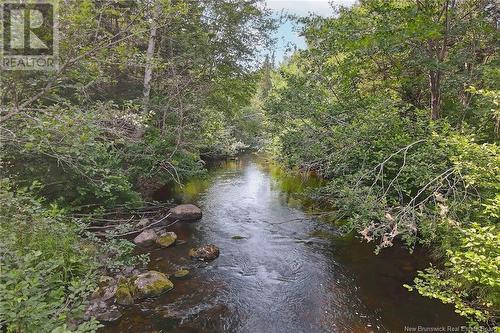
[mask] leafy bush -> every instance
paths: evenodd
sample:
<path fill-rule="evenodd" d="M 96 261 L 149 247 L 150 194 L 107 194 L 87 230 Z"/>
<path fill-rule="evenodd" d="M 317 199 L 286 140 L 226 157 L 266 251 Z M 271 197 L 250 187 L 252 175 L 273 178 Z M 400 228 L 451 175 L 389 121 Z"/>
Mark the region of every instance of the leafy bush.
<path fill-rule="evenodd" d="M 2 162 L 5 173 L 22 185 L 28 185 L 35 180 L 42 185 L 40 193 L 50 200 L 56 200 L 63 206 L 97 204 L 110 207 L 118 203 L 131 203 L 139 201 L 139 196 L 135 193 L 124 169 L 124 157 L 122 152 L 124 139 L 123 134 L 118 132 L 110 122 L 116 118 L 112 105 L 95 104 L 93 108 L 98 108 L 102 111 L 97 114 L 72 106 L 53 106 L 44 113 L 28 118 L 20 119 L 14 131 L 5 133 L 2 154 Z"/>
<path fill-rule="evenodd" d="M 462 230 L 463 234 L 460 240 L 460 244 L 455 248 L 447 250 L 445 267 L 441 269 L 432 266 L 419 273 L 414 286 L 405 286 L 410 290 L 416 289 L 422 295 L 438 299 L 445 303 L 454 304 L 457 313 L 470 319 L 472 323 L 485 322 L 498 316 L 500 305 L 500 232 L 497 226 L 481 226 L 476 223 Z"/>
<path fill-rule="evenodd" d="M 120 264 L 115 258 L 130 258 L 131 247 L 109 246 L 82 236 L 84 227 L 76 220 L 66 217 L 63 210 L 54 205 L 46 209 L 42 201 L 36 198 L 29 189 L 12 190 L 10 181 L 2 179 L 0 183 L 0 316 L 0 327 L 4 327 L 9 332 L 69 332 L 68 323 L 80 321 L 88 295 L 94 290 L 97 273 Z M 76 330 L 82 332 L 93 331 L 99 326 L 98 322 L 93 320 L 79 324 Z"/>

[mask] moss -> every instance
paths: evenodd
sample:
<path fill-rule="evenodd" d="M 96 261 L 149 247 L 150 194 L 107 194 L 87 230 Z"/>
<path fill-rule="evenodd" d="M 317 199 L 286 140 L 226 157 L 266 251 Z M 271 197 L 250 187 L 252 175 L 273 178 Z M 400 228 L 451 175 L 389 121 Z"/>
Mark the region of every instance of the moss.
<path fill-rule="evenodd" d="M 150 272 L 143 274 L 137 278 L 135 282 L 135 286 L 137 289 L 138 294 L 142 297 L 149 297 L 156 296 L 160 294 L 173 288 L 174 286 L 172 282 L 162 273 L 154 271 L 150 271 Z"/>
<path fill-rule="evenodd" d="M 132 295 L 129 288 L 125 286 L 119 286 L 115 294 L 116 302 L 117 304 L 126 305 L 132 305 L 134 302 Z"/>
<path fill-rule="evenodd" d="M 172 245 L 176 242 L 177 239 L 177 235 L 176 234 L 172 232 L 169 232 L 164 235 L 161 236 L 156 239 L 156 243 L 162 247 L 168 247 Z"/>
<path fill-rule="evenodd" d="M 165 280 L 161 279 L 162 280 L 156 280 L 151 283 L 145 287 L 142 291 L 145 296 L 155 296 L 173 288 L 173 284 L 170 280 L 166 279 Z"/>
<path fill-rule="evenodd" d="M 108 287 L 110 285 L 114 282 L 114 279 L 112 277 L 106 276 L 101 276 L 99 279 L 98 283 L 99 287 Z"/>
<path fill-rule="evenodd" d="M 176 271 L 173 276 L 177 278 L 181 278 L 186 276 L 190 273 L 189 270 L 185 269 L 179 269 L 181 270 Z"/>
<path fill-rule="evenodd" d="M 116 303 L 123 305 L 130 305 L 134 303 L 134 299 L 135 289 L 134 285 L 128 280 L 124 278 L 121 278 L 118 284 L 117 291 L 116 289 L 115 295 Z"/>

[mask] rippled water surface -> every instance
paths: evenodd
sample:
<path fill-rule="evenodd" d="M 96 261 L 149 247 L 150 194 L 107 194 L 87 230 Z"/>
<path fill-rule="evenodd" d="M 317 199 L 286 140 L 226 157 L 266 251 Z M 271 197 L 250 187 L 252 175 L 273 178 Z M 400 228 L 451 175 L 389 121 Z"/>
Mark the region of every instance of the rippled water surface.
<path fill-rule="evenodd" d="M 185 243 L 171 248 L 154 250 L 151 254 L 150 268 L 170 274 L 183 266 L 192 272 L 187 278 L 173 280 L 175 288 L 161 296 L 130 307 L 119 321 L 104 328 L 103 332 L 354 332 L 403 332 L 405 326 L 428 326 L 459 325 L 463 322 L 455 316 L 451 308 L 406 291 L 401 284 L 410 282 L 416 270 L 425 266 L 427 262 L 424 255 L 418 252 L 411 256 L 401 249 L 395 248 L 388 249 L 378 256 L 373 256 L 373 248 L 354 239 L 330 239 L 324 236 L 332 232 L 325 224 L 309 216 L 292 194 L 303 186 L 304 179 L 276 175 L 252 158 L 248 157 L 223 163 L 213 170 L 209 178 L 202 181 L 194 180 L 172 195 L 179 201 L 196 203 L 203 209 L 203 218 L 197 222 L 177 224 L 171 228 Z M 210 243 L 219 246 L 221 256 L 210 264 L 190 261 L 187 254 L 191 247 Z"/>

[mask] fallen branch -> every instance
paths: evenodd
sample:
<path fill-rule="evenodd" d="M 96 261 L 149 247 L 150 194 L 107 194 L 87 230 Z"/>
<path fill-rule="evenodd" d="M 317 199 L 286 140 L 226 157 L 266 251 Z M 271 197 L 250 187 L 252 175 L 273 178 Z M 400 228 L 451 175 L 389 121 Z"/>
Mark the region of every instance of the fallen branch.
<path fill-rule="evenodd" d="M 148 225 L 140 229 L 131 231 L 126 233 L 112 235 L 105 233 L 107 234 L 97 234 L 100 236 L 106 236 L 111 238 L 115 238 L 129 236 L 143 231 L 151 228 L 156 225 L 157 225 L 167 219 L 171 214 L 172 213 L 169 213 L 159 220 Z M 167 225 L 166 227 L 168 227 L 174 224 L 180 220 L 175 220 L 175 221 Z"/>

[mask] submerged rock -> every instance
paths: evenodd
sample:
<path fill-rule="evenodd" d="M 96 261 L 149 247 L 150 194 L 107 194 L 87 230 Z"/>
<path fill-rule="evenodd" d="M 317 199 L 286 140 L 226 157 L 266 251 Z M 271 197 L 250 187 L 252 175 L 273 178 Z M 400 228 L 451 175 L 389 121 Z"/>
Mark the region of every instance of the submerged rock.
<path fill-rule="evenodd" d="M 212 244 L 208 244 L 210 245 L 206 245 L 196 248 L 192 248 L 189 252 L 189 256 L 192 258 L 205 261 L 209 261 L 214 259 L 218 257 L 219 255 L 219 248 Z"/>
<path fill-rule="evenodd" d="M 246 237 L 238 235 L 232 236 L 232 239 L 235 240 L 239 240 L 246 239 Z"/>
<path fill-rule="evenodd" d="M 164 292 L 169 290 L 173 288 L 173 283 L 168 279 L 166 275 L 160 272 L 154 271 L 148 271 L 148 272 L 138 275 L 134 281 L 134 285 L 136 293 L 137 298 L 143 298 L 157 296 Z"/>
<path fill-rule="evenodd" d="M 189 270 L 185 269 L 181 269 L 177 271 L 172 275 L 176 278 L 181 278 L 186 276 L 190 273 Z"/>
<path fill-rule="evenodd" d="M 133 240 L 135 244 L 142 246 L 148 246 L 153 244 L 158 237 L 157 233 L 153 230 L 149 229 L 142 232 L 137 236 Z"/>
<path fill-rule="evenodd" d="M 170 217 L 173 219 L 183 221 L 196 220 L 201 219 L 202 215 L 201 209 L 196 206 L 192 204 L 182 204 L 170 209 Z"/>
<path fill-rule="evenodd" d="M 173 232 L 166 232 L 166 233 L 158 237 L 155 241 L 159 246 L 164 247 L 168 247 L 172 245 L 176 242 L 177 238 L 177 235 Z"/>

